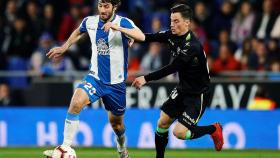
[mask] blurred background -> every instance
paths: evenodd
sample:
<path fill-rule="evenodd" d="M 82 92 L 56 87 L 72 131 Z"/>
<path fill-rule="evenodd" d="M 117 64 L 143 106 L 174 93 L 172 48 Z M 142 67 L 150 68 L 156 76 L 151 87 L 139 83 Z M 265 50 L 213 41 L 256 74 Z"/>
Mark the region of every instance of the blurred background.
<path fill-rule="evenodd" d="M 62 142 L 63 124 L 68 105 L 75 87 L 87 72 L 90 64 L 91 50 L 89 37 L 85 36 L 76 44 L 71 47 L 60 62 L 54 62 L 47 59 L 45 55 L 48 50 L 65 42 L 73 30 L 78 27 L 84 17 L 95 14 L 97 2 L 92 0 L 0 0 L 0 7 L 0 146 L 35 146 L 56 145 Z M 194 9 L 194 18 L 192 22 L 192 30 L 201 42 L 206 52 L 212 80 L 211 89 L 211 102 L 200 123 L 201 125 L 220 121 L 224 126 L 225 148 L 232 149 L 247 149 L 251 148 L 266 149 L 280 149 L 280 99 L 279 95 L 280 85 L 280 0 L 183 0 L 180 1 L 189 5 Z M 159 108 L 176 84 L 178 79 L 177 75 L 171 75 L 164 79 L 156 82 L 150 83 L 138 91 L 130 86 L 132 80 L 137 76 L 156 70 L 170 62 L 171 56 L 167 46 L 159 43 L 143 44 L 135 43 L 129 51 L 129 77 L 127 81 L 127 108 L 126 118 L 128 141 L 128 147 L 154 147 L 153 136 L 159 114 Z M 175 1 L 171 0 L 122 0 L 122 4 L 118 11 L 120 15 L 130 18 L 144 32 L 156 32 L 168 29 L 170 22 L 170 14 L 169 9 Z M 76 145 L 87 146 L 114 146 L 113 131 L 107 123 L 106 111 L 102 109 L 102 102 L 98 101 L 85 109 L 81 114 L 81 126 L 75 142 Z M 191 142 L 179 141 L 170 136 L 171 142 L 169 147 L 176 148 L 212 148 L 212 141 L 207 137 Z"/>

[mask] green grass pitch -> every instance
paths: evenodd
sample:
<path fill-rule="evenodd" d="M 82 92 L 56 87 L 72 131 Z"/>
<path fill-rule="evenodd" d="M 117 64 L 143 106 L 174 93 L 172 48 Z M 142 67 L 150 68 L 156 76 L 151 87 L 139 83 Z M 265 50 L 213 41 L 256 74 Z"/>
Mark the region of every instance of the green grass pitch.
<path fill-rule="evenodd" d="M 197 149 L 198 150 L 190 149 L 184 149 L 180 150 L 168 149 L 166 153 L 166 158 L 280 158 L 280 150 L 224 150 L 220 152 L 217 152 L 211 149 L 207 150 L 203 150 Z M 31 147 L 27 148 L 21 147 L 10 147 L 8 148 L 0 148 L 0 158 L 44 158 L 42 152 L 47 149 L 52 149 L 52 147 Z M 77 154 L 77 158 L 118 158 L 117 154 L 115 149 L 111 148 L 84 148 L 74 148 Z M 129 149 L 129 151 L 131 158 L 154 158 L 154 149 L 137 149 Z"/>

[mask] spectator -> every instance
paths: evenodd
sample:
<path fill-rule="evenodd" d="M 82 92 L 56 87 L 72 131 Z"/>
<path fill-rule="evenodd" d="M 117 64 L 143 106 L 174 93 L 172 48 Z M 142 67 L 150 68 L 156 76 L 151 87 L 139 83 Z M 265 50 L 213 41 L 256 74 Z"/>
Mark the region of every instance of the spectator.
<path fill-rule="evenodd" d="M 30 57 L 33 50 L 34 46 L 32 42 L 32 38 L 35 37 L 28 31 L 26 21 L 25 19 L 21 17 L 17 17 L 13 26 L 12 35 L 11 33 L 11 38 L 10 42 L 8 46 L 8 50 L 7 54 L 10 58 L 12 56 L 16 57 L 25 58 L 26 59 Z"/>
<path fill-rule="evenodd" d="M 209 17 L 210 17 L 209 13 L 206 7 L 204 2 L 200 1 L 197 1 L 194 8 L 194 18 L 198 23 L 198 25 L 202 26 L 207 33 L 211 31 L 212 30 L 208 27 L 207 27 L 210 21 Z"/>
<path fill-rule="evenodd" d="M 51 61 L 45 58 L 45 53 L 53 47 L 55 46 L 55 44 L 51 36 L 47 33 L 43 33 L 40 38 L 40 45 L 35 52 L 32 57 L 32 59 L 31 64 L 33 72 L 37 73 L 39 72 L 44 76 L 51 76 L 58 72 L 74 70 L 74 67 L 72 62 L 68 56 L 66 56 L 57 60 L 55 60 Z"/>
<path fill-rule="evenodd" d="M 236 44 L 232 41 L 231 41 L 229 33 L 229 31 L 225 30 L 221 30 L 219 34 L 219 39 L 218 37 L 219 41 L 219 44 L 222 45 L 228 45 L 231 51 L 234 52 L 235 52 L 237 48 Z"/>
<path fill-rule="evenodd" d="M 271 60 L 276 60 L 280 61 L 280 48 L 278 44 L 278 41 L 280 40 L 276 39 L 269 39 L 267 47 L 268 51 L 268 62 L 273 61 Z"/>
<path fill-rule="evenodd" d="M 42 67 L 42 72 L 43 76 L 52 76 L 60 72 L 66 71 L 70 71 L 74 69 L 71 60 L 68 59 L 70 58 L 64 58 L 56 60 L 53 61 L 49 61 L 45 63 Z"/>
<path fill-rule="evenodd" d="M 276 20 L 277 16 L 277 15 L 272 9 L 272 1 L 270 0 L 264 0 L 263 3 L 262 8 L 263 10 L 261 14 L 257 14 L 254 26 L 253 31 L 252 33 L 254 37 L 261 39 L 266 39 L 270 37 L 271 31 Z"/>
<path fill-rule="evenodd" d="M 0 56 L 2 59 L 3 60 L 7 54 L 8 52 L 8 47 L 11 40 L 12 29 L 14 25 L 14 23 L 16 19 L 16 15 L 18 11 L 17 5 L 15 0 L 9 0 L 6 5 L 5 12 L 3 17 L 0 17 L 0 41 L 1 46 L 0 49 Z"/>
<path fill-rule="evenodd" d="M 43 30 L 43 20 L 44 19 L 40 18 L 40 9 L 36 1 L 35 0 L 32 0 L 28 1 L 26 6 L 27 22 L 28 27 L 32 32 L 34 36 L 34 42 L 33 40 L 34 45 L 36 43 L 37 45 L 37 40 Z"/>
<path fill-rule="evenodd" d="M 9 0 L 6 5 L 5 16 L 4 15 L 5 19 L 5 24 L 7 27 L 7 29 L 12 26 L 16 18 L 17 11 L 18 11 L 17 7 L 16 0 Z"/>
<path fill-rule="evenodd" d="M 84 17 L 89 16 L 94 12 L 93 9 L 92 4 L 86 3 L 88 4 L 85 4 L 82 8 L 82 14 Z"/>
<path fill-rule="evenodd" d="M 56 37 L 58 31 L 57 27 L 59 24 L 59 18 L 58 18 L 53 5 L 51 4 L 47 4 L 44 6 L 43 13 L 44 17 L 43 24 L 43 30 L 44 32 L 48 32 L 50 33 L 52 37 Z"/>
<path fill-rule="evenodd" d="M 26 20 L 22 17 L 17 17 L 14 22 L 13 25 L 10 35 L 9 35 L 5 38 L 4 45 L 6 45 L 2 47 L 8 47 L 2 50 L 6 51 L 2 53 L 8 54 L 6 55 L 10 57 L 13 56 L 28 58 L 31 53 L 30 52 L 32 49 L 33 48 L 32 43 L 32 36 L 28 30 L 27 29 L 26 24 Z"/>
<path fill-rule="evenodd" d="M 239 10 L 233 20 L 231 31 L 231 40 L 235 42 L 239 45 L 241 44 L 244 39 L 251 35 L 252 28 L 254 20 L 254 15 L 252 11 L 252 7 L 249 1 L 243 1 L 241 5 Z"/>
<path fill-rule="evenodd" d="M 243 70 L 248 70 L 248 60 L 249 56 L 252 51 L 251 40 L 252 39 L 248 38 L 243 41 L 242 48 L 240 48 L 235 52 L 234 56 L 236 60 L 240 63 L 240 69 Z"/>
<path fill-rule="evenodd" d="M 258 40 L 253 48 L 253 53 L 250 54 L 248 63 L 249 67 L 249 69 L 253 70 L 262 71 L 263 71 L 268 68 L 267 57 L 267 50 L 265 46 L 265 44 L 263 40 Z"/>
<path fill-rule="evenodd" d="M 278 60 L 274 60 L 272 61 L 271 61 L 270 65 L 270 69 L 269 69 L 270 71 L 268 75 L 268 79 L 271 80 L 275 81 L 275 80 L 279 81 L 280 79 L 280 61 Z"/>
<path fill-rule="evenodd" d="M 159 18 L 160 17 L 154 16 L 151 23 L 153 23 L 151 25 L 152 29 L 152 33 L 156 33 L 162 31 L 163 30 L 161 22 Z"/>
<path fill-rule="evenodd" d="M 279 76 L 280 68 L 280 61 L 279 60 L 275 60 L 271 62 L 270 67 L 270 71 L 276 73 L 278 73 Z"/>
<path fill-rule="evenodd" d="M 221 45 L 219 49 L 219 58 L 215 60 L 213 64 L 212 71 L 217 74 L 218 73 L 225 71 L 235 71 L 239 69 L 239 64 L 234 58 L 231 51 L 230 50 L 228 46 L 229 45 Z"/>
<path fill-rule="evenodd" d="M 43 63 L 43 55 L 41 53 L 37 52 L 36 52 L 32 54 L 30 61 L 30 72 L 35 75 L 41 75 L 42 73 L 41 74 L 41 70 Z"/>
<path fill-rule="evenodd" d="M 8 106 L 13 104 L 12 101 L 13 101 L 10 96 L 10 92 L 9 88 L 7 84 L 0 83 L 0 106 Z"/>
<path fill-rule="evenodd" d="M 247 55 L 250 54 L 251 50 L 252 52 L 251 39 L 249 38 L 247 38 L 243 41 L 242 46 L 242 47 L 236 50 L 236 52 L 234 54 L 236 60 L 239 61 L 240 61 L 243 55 L 249 56 Z"/>
<path fill-rule="evenodd" d="M 70 6 L 70 13 L 63 16 L 62 21 L 59 27 L 58 37 L 58 41 L 61 42 L 63 42 L 68 38 L 75 28 L 77 28 L 80 23 L 82 19 L 82 6 L 77 4 Z"/>
<path fill-rule="evenodd" d="M 38 47 L 32 55 L 30 61 L 31 71 L 36 74 L 41 74 L 42 72 L 41 73 L 42 65 L 49 59 L 46 59 L 46 55 L 45 55 L 47 51 L 51 49 L 51 48 L 55 46 L 53 39 L 49 33 L 45 32 L 40 36 L 39 41 L 39 45 Z"/>
<path fill-rule="evenodd" d="M 141 66 L 140 66 L 142 71 L 148 72 L 153 71 L 162 67 L 161 50 L 161 44 L 157 43 L 151 43 L 149 46 L 149 48 L 148 53 L 145 54 L 141 62 Z"/>
<path fill-rule="evenodd" d="M 219 11 L 215 14 L 214 15 L 213 19 L 211 23 L 211 31 L 209 33 L 209 38 L 212 39 L 217 39 L 218 37 L 217 35 L 219 34 L 220 30 L 230 30 L 231 28 L 231 22 L 233 18 L 234 14 L 233 9 L 233 5 L 230 0 L 224 0 L 221 6 Z"/>

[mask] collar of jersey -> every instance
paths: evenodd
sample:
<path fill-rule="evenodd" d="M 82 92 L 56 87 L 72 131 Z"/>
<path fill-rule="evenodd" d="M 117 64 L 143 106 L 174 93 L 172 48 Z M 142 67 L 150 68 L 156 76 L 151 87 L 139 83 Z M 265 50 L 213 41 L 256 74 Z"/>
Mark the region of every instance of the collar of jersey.
<path fill-rule="evenodd" d="M 191 30 L 187 31 L 184 35 L 182 35 L 178 37 L 186 39 L 186 41 L 190 41 L 191 39 Z"/>

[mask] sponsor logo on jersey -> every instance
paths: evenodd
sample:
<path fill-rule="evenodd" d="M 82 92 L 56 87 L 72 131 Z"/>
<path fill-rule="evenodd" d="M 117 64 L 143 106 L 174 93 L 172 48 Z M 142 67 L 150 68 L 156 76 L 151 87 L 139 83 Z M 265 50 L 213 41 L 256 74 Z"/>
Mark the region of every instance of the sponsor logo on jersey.
<path fill-rule="evenodd" d="M 110 55 L 110 53 L 108 45 L 107 45 L 105 40 L 102 38 L 100 38 L 97 42 L 97 49 L 98 55 Z"/>

